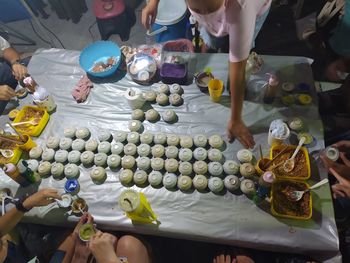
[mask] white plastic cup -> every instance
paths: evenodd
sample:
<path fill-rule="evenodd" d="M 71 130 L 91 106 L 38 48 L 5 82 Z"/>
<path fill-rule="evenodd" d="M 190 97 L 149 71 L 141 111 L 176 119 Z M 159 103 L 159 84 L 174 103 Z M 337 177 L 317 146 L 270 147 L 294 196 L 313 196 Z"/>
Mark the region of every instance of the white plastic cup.
<path fill-rule="evenodd" d="M 287 124 L 285 123 L 283 123 L 284 129 L 285 127 L 286 132 L 283 136 L 279 137 L 277 137 L 273 136 L 271 129 L 271 124 L 270 126 L 268 136 L 268 144 L 271 146 L 279 145 L 283 144 L 284 140 L 288 139 L 290 135 L 290 129 L 289 129 Z"/>
<path fill-rule="evenodd" d="M 38 107 L 43 108 L 48 112 L 51 112 L 55 110 L 57 105 L 56 104 L 52 96 L 50 94 L 46 99 L 42 100 L 37 100 L 33 99 L 34 102 Z"/>

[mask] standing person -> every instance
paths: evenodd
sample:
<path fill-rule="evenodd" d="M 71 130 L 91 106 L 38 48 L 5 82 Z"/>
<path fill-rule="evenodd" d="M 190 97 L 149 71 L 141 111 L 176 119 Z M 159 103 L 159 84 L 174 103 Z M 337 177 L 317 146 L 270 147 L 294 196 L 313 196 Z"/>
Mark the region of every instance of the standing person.
<path fill-rule="evenodd" d="M 242 110 L 244 97 L 245 83 L 245 70 L 247 59 L 251 49 L 254 45 L 254 41 L 266 18 L 271 4 L 271 0 L 186 0 L 187 4 L 190 11 L 199 24 L 205 27 L 209 34 L 207 39 L 204 39 L 207 45 L 212 45 L 213 36 L 218 37 L 229 35 L 229 73 L 231 97 L 231 116 L 228 122 L 227 129 L 227 134 L 230 141 L 236 138 L 246 147 L 252 148 L 255 144 L 254 139 L 252 135 L 242 119 Z M 160 0 L 150 0 L 147 5 L 142 11 L 142 23 L 148 29 L 155 20 L 157 13 L 158 4 Z"/>
<path fill-rule="evenodd" d="M 15 96 L 14 90 L 16 89 L 18 81 L 22 79 L 26 76 L 27 72 L 27 67 L 20 63 L 20 56 L 18 52 L 13 48 L 10 45 L 5 39 L 0 36 L 0 114 L 2 113 L 7 103 L 11 98 Z"/>

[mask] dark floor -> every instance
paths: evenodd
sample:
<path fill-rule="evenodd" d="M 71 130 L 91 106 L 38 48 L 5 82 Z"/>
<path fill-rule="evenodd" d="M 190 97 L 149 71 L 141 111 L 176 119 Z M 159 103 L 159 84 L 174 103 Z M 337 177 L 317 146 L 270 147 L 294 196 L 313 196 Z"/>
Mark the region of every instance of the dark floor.
<path fill-rule="evenodd" d="M 306 263 L 310 258 L 300 255 L 276 253 L 254 250 L 234 248 L 230 246 L 221 245 L 203 242 L 196 242 L 187 240 L 175 239 L 151 236 L 137 236 L 145 243 L 149 250 L 154 263 L 211 263 L 214 257 L 221 253 L 233 255 L 246 255 L 250 257 L 257 263 Z M 21 224 L 19 227 L 20 235 L 25 242 L 25 250 L 29 253 L 30 259 L 36 255 L 41 259 L 40 262 L 48 262 L 51 256 L 60 243 L 63 241 L 65 236 L 70 234 L 72 230 L 67 228 L 52 227 L 29 224 Z M 114 232 L 118 238 L 128 233 Z"/>

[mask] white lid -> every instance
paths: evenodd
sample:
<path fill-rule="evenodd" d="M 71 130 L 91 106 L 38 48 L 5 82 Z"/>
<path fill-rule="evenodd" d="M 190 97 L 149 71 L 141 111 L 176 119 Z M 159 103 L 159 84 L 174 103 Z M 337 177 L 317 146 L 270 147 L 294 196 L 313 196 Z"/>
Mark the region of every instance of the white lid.
<path fill-rule="evenodd" d="M 172 25 L 178 23 L 184 16 L 187 10 L 187 6 L 185 2 L 185 0 L 163 0 L 159 2 L 157 16 L 155 22 L 156 23 L 160 25 Z"/>

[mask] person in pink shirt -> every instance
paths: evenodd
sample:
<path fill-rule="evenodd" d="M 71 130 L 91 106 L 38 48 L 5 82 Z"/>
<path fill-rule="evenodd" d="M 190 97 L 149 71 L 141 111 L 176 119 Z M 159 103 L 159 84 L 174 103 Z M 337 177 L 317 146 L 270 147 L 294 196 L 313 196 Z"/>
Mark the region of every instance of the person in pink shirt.
<path fill-rule="evenodd" d="M 245 124 L 242 118 L 242 109 L 244 97 L 245 83 L 245 70 L 247 59 L 251 49 L 254 45 L 255 38 L 266 18 L 271 4 L 271 0 L 186 0 L 189 9 L 192 15 L 200 25 L 204 27 L 209 34 L 202 33 L 202 37 L 207 45 L 212 46 L 214 37 L 229 36 L 229 73 L 231 97 L 231 116 L 228 122 L 227 129 L 227 134 L 230 141 L 236 138 L 247 148 L 251 148 L 255 145 L 254 138 Z M 155 20 L 157 13 L 158 4 L 160 0 L 150 0 L 147 5 L 142 11 L 142 23 L 148 29 Z"/>

